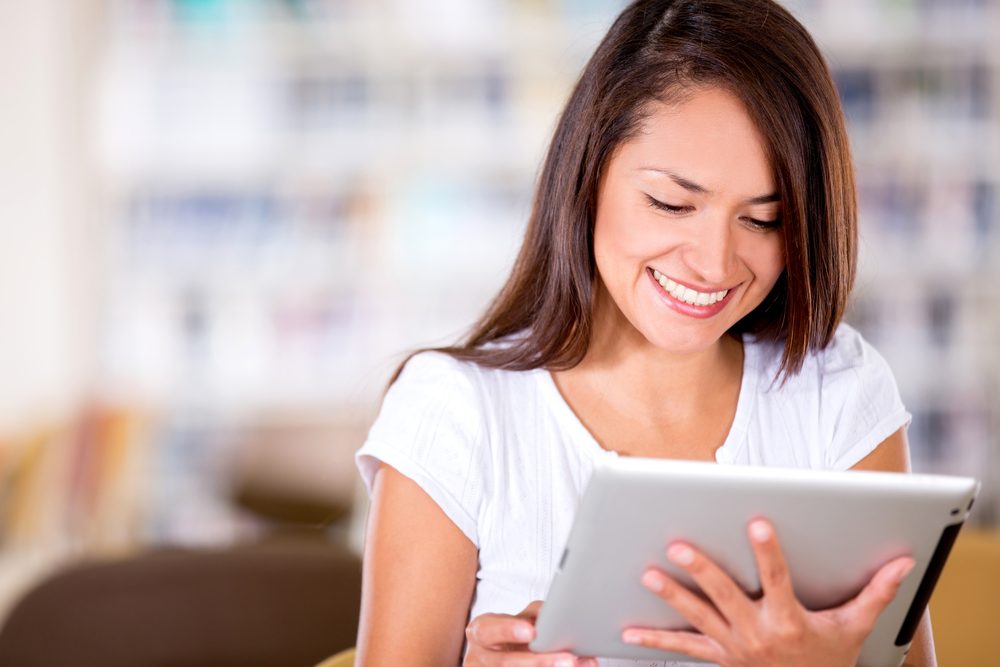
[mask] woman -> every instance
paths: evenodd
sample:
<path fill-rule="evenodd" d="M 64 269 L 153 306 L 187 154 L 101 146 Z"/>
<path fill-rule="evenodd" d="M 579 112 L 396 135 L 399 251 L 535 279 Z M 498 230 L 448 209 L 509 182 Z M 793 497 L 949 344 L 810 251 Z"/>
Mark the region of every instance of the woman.
<path fill-rule="evenodd" d="M 622 455 L 713 460 L 724 463 L 907 471 L 906 413 L 887 365 L 855 331 L 840 323 L 856 264 L 856 204 L 848 141 L 836 92 L 821 56 L 808 34 L 786 11 L 768 0 L 637 0 L 619 17 L 585 69 L 561 117 L 544 166 L 523 247 L 506 286 L 463 345 L 413 356 L 394 380 L 358 461 L 373 498 L 366 546 L 359 665 L 596 665 L 595 660 L 562 654 L 532 654 L 526 646 L 588 476 L 601 457 Z M 752 601 L 721 570 L 687 544 L 673 544 L 667 556 L 690 572 L 710 600 L 693 597 L 659 570 L 644 573 L 643 583 L 686 616 L 698 633 L 629 628 L 622 638 L 727 666 L 852 665 L 879 612 L 892 598 L 914 561 L 902 557 L 885 565 L 857 598 L 834 610 L 807 612 L 793 596 L 773 528 L 763 519 L 748 526 L 765 595 Z M 925 617 L 907 664 L 934 665 L 929 622 Z"/>

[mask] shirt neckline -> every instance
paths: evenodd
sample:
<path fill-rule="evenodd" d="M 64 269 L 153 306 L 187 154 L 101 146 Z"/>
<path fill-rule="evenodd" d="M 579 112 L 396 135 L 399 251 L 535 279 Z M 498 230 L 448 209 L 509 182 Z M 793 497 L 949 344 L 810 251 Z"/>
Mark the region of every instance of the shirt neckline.
<path fill-rule="evenodd" d="M 736 410 L 730 429 L 723 443 L 715 452 L 715 462 L 720 463 L 731 463 L 736 460 L 745 443 L 745 436 L 755 397 L 759 368 L 757 357 L 757 346 L 751 337 L 743 333 L 741 338 L 744 352 L 741 383 Z M 538 369 L 541 385 L 549 396 L 549 400 L 558 417 L 573 431 L 576 441 L 584 443 L 585 451 L 594 458 L 620 457 L 616 451 L 604 449 L 571 408 L 559 390 L 550 371 L 546 369 Z"/>

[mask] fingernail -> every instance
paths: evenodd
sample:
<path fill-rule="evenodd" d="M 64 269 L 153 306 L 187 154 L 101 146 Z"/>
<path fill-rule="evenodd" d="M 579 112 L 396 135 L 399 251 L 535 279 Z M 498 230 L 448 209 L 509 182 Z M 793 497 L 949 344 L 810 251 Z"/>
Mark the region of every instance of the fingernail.
<path fill-rule="evenodd" d="M 519 640 L 526 642 L 532 639 L 533 632 L 531 627 L 524 625 L 517 625 L 514 630 L 515 637 Z"/>
<path fill-rule="evenodd" d="M 754 521 L 749 528 L 751 536 L 756 542 L 766 542 L 772 536 L 772 531 L 770 527 L 766 522 L 760 521 Z"/>
<path fill-rule="evenodd" d="M 555 667 L 575 667 L 575 658 L 561 657 L 563 658 L 558 658 L 555 662 Z"/>
<path fill-rule="evenodd" d="M 640 644 L 640 636 L 638 632 L 626 630 L 622 635 L 622 641 L 629 644 Z"/>
<path fill-rule="evenodd" d="M 678 565 L 687 566 L 694 562 L 694 552 L 688 547 L 681 544 L 670 546 L 667 554 L 669 559 Z"/>
<path fill-rule="evenodd" d="M 908 575 L 912 570 L 915 565 L 915 561 L 910 560 L 910 561 L 899 569 L 897 573 L 897 581 L 902 582 Z"/>
<path fill-rule="evenodd" d="M 655 592 L 660 592 L 663 588 L 663 583 L 659 574 L 653 571 L 648 571 L 644 573 L 641 581 L 644 586 Z"/>

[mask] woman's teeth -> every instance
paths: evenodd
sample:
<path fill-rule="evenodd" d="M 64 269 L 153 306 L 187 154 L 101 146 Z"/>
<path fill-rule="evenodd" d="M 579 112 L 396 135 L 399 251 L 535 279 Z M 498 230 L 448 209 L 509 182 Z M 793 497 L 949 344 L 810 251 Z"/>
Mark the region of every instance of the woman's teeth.
<path fill-rule="evenodd" d="M 714 304 L 723 299 L 727 295 L 729 290 L 725 290 L 709 293 L 702 293 L 681 285 L 670 279 L 656 270 L 653 270 L 654 277 L 664 289 L 676 299 L 692 305 L 701 306 L 706 306 Z"/>

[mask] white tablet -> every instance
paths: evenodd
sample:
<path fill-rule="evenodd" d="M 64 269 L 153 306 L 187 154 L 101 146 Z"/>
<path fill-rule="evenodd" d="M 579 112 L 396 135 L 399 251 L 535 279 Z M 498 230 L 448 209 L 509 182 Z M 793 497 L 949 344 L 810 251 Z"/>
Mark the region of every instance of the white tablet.
<path fill-rule="evenodd" d="M 762 516 L 774 523 L 797 596 L 808 609 L 835 607 L 856 595 L 882 564 L 907 554 L 917 563 L 863 646 L 859 667 L 897 667 L 901 664 L 951 548 L 978 492 L 979 484 L 972 478 L 891 473 L 818 471 L 739 466 L 619 456 L 596 469 L 580 503 L 562 558 L 537 622 L 537 637 L 530 647 L 537 651 L 569 650 L 577 654 L 613 658 L 697 661 L 687 656 L 626 644 L 619 639 L 625 627 L 690 628 L 689 624 L 667 604 L 640 584 L 641 574 L 652 565 L 660 567 L 692 589 L 698 589 L 692 579 L 665 558 L 666 547 L 677 539 L 693 544 L 724 568 L 747 592 L 760 592 L 753 552 L 745 532 L 748 522 Z"/>

